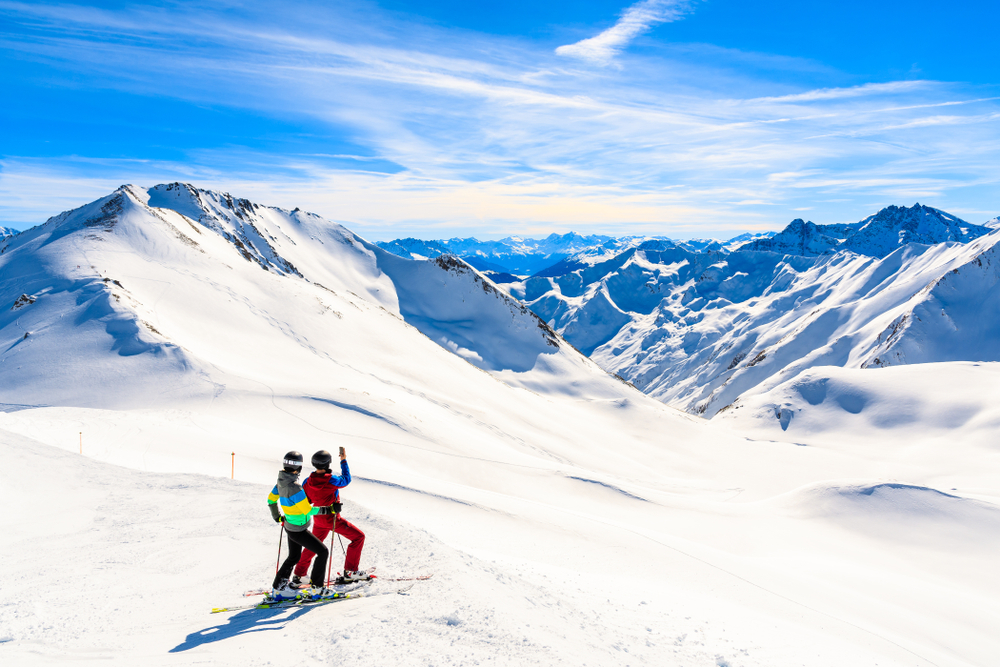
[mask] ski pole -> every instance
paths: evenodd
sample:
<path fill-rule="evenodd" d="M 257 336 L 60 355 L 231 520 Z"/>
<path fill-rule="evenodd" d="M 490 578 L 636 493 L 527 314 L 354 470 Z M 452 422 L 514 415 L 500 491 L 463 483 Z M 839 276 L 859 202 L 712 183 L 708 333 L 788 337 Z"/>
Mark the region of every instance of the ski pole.
<path fill-rule="evenodd" d="M 331 545 L 328 558 L 328 569 L 327 586 L 329 586 L 331 581 L 333 552 L 334 539 L 336 534 L 336 527 L 337 515 L 338 514 L 334 513 L 333 518 L 333 529 L 331 532 Z"/>
<path fill-rule="evenodd" d="M 281 531 L 279 534 L 278 555 L 276 563 L 276 577 L 279 569 L 280 559 L 280 554 L 282 541 L 284 533 L 284 522 L 281 522 Z"/>

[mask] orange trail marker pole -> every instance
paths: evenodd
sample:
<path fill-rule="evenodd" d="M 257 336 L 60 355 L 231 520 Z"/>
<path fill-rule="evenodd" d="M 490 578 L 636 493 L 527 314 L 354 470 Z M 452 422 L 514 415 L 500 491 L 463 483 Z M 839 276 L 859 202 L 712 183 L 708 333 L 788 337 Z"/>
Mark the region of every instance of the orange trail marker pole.
<path fill-rule="evenodd" d="M 234 479 L 235 463 L 235 452 L 232 452 L 232 462 L 231 479 Z"/>

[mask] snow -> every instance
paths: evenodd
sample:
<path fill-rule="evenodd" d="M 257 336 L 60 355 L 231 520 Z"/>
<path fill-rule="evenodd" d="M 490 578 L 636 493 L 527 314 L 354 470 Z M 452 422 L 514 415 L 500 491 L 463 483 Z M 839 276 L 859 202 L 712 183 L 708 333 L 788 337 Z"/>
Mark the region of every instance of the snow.
<path fill-rule="evenodd" d="M 614 665 L 986 665 L 1000 652 L 998 582 L 993 571 L 998 542 L 997 363 L 950 362 L 871 367 L 807 364 L 788 378 L 779 373 L 710 422 L 668 406 L 609 375 L 474 270 L 455 258 L 417 263 L 394 257 L 328 220 L 183 186 L 128 187 L 17 236 L 0 257 L 0 466 L 13 507 L 1 517 L 0 582 L 0 658 L 6 664 L 101 664 Z M 615 274 L 687 283 L 705 274 L 754 321 L 782 322 L 787 336 L 810 298 L 847 283 L 855 326 L 875 332 L 883 321 L 873 313 L 893 302 L 899 314 L 946 301 L 953 322 L 970 312 L 993 245 L 986 237 L 969 243 L 900 250 L 885 258 L 787 259 L 771 253 L 697 254 L 678 248 L 634 251 Z M 280 534 L 264 504 L 282 454 L 345 446 L 355 479 L 344 492 L 345 516 L 368 534 L 362 565 L 386 574 L 435 573 L 404 595 L 388 595 L 291 610 L 210 615 L 210 608 L 244 602 L 241 592 L 270 582 Z M 786 284 L 782 294 L 763 294 L 753 263 L 770 262 L 765 285 Z M 594 286 L 566 278 L 561 284 L 581 306 Z M 730 306 L 695 293 L 703 319 Z M 653 319 L 667 314 L 644 296 L 636 301 Z M 35 301 L 12 308 L 23 293 Z"/>

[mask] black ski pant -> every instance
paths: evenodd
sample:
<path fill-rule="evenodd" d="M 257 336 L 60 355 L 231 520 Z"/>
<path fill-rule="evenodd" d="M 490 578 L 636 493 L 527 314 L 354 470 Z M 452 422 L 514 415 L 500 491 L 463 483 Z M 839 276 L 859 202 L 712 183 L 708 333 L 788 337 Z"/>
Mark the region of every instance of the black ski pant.
<path fill-rule="evenodd" d="M 300 559 L 303 547 L 316 554 L 311 575 L 311 582 L 313 586 L 321 587 L 325 585 L 325 579 L 328 554 L 328 548 L 308 530 L 292 531 L 286 529 L 289 554 L 280 566 L 273 583 L 273 587 L 277 587 L 291 576 L 293 568 Z"/>

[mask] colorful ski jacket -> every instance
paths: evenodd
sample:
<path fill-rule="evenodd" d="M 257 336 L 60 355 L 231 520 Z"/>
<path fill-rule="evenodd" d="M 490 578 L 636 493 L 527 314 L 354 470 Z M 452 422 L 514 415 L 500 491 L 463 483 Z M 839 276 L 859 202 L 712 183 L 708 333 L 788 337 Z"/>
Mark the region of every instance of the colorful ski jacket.
<path fill-rule="evenodd" d="M 317 508 L 313 507 L 302 488 L 297 482 L 298 474 L 279 471 L 277 483 L 269 495 L 267 501 L 273 517 L 278 520 L 278 504 L 285 517 L 285 529 L 292 532 L 306 531 L 309 527 L 310 517 L 317 513 Z"/>
<path fill-rule="evenodd" d="M 340 502 L 339 489 L 348 486 L 352 480 L 347 460 L 340 460 L 341 476 L 335 476 L 331 473 L 322 473 L 314 470 L 303 484 L 304 491 L 312 505 L 318 507 L 326 507 Z"/>

